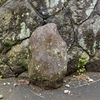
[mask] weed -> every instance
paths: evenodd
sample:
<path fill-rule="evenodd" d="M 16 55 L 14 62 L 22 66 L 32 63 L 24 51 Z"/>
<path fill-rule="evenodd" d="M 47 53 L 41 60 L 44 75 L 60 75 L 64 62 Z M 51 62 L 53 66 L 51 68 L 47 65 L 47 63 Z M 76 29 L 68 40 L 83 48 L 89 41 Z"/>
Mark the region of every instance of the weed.
<path fill-rule="evenodd" d="M 77 72 L 80 74 L 78 75 L 82 74 L 83 76 L 83 72 L 86 70 L 84 65 L 86 64 L 87 60 L 79 58 L 78 68 Z"/>
<path fill-rule="evenodd" d="M 0 75 L 0 81 L 2 79 L 2 75 Z"/>

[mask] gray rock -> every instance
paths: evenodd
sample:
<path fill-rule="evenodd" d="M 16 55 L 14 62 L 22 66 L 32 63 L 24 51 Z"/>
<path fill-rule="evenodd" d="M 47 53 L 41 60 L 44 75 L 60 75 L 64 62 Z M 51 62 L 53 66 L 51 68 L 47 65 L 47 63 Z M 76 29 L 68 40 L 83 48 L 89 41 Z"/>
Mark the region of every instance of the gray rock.
<path fill-rule="evenodd" d="M 17 77 L 20 78 L 28 78 L 28 72 L 27 71 L 22 73 Z"/>
<path fill-rule="evenodd" d="M 68 5 L 71 13 L 73 14 L 71 14 L 73 21 L 77 24 L 79 24 L 85 21 L 90 15 L 92 13 L 95 6 L 97 2 L 97 0 L 86 0 L 88 1 L 80 0 L 70 0 Z"/>
<path fill-rule="evenodd" d="M 25 39 L 30 37 L 31 34 L 35 29 L 37 27 L 43 22 L 42 18 L 36 14 L 36 13 L 29 3 L 24 1 L 17 0 L 13 0 L 9 2 L 2 7 L 0 9 L 0 23 L 1 21 L 0 26 L 0 40 L 3 45 L 4 43 L 4 49 L 3 53 L 5 53 L 14 45 Z"/>
<path fill-rule="evenodd" d="M 1 6 L 8 0 L 0 0 L 0 6 Z"/>
<path fill-rule="evenodd" d="M 98 2 L 95 8 L 95 10 L 100 16 L 100 0 L 98 0 Z"/>
<path fill-rule="evenodd" d="M 30 39 L 29 48 L 29 61 L 28 74 L 31 82 L 32 82 L 37 85 L 45 88 L 46 89 L 53 88 L 57 88 L 61 86 L 63 81 L 64 76 L 66 75 L 67 69 L 67 50 L 66 43 L 63 41 L 58 32 L 57 29 L 56 25 L 53 23 L 51 23 L 38 28 L 33 32 Z"/>
<path fill-rule="evenodd" d="M 90 58 L 88 54 L 83 50 L 80 48 L 76 46 L 73 46 L 68 53 L 68 66 L 67 75 L 71 74 L 77 71 L 79 62 L 79 58 L 87 60 L 85 61 L 88 62 Z"/>
<path fill-rule="evenodd" d="M 6 78 L 14 76 L 14 71 L 13 73 L 9 66 L 4 63 L 1 61 L 0 62 L 0 76 L 1 74 L 3 78 Z"/>
<path fill-rule="evenodd" d="M 27 70 L 28 68 L 28 49 L 29 39 L 24 40 L 23 42 L 12 47 L 10 51 L 6 54 L 8 59 L 8 61 L 7 62 L 11 69 L 15 74 L 19 74 Z"/>
<path fill-rule="evenodd" d="M 71 15 L 65 10 L 69 10 L 66 8 L 66 9 L 61 11 L 53 16 L 49 17 L 46 21 L 46 23 L 55 23 L 57 26 L 57 30 L 58 28 L 59 33 L 62 38 L 67 44 L 67 50 L 69 50 L 69 49 L 73 43 L 74 41 L 74 37 L 75 37 L 71 23 L 69 16 Z"/>
<path fill-rule="evenodd" d="M 38 12 L 39 13 L 44 17 L 47 17 L 59 11 L 64 7 L 64 3 L 68 2 L 66 1 L 68 0 L 55 0 L 57 1 L 53 0 L 32 0 L 32 2 L 31 2 L 34 7 Z"/>
<path fill-rule="evenodd" d="M 97 51 L 94 57 L 91 58 L 90 63 L 89 61 L 86 65 L 86 70 L 89 72 L 100 72 L 100 49 L 98 50 Z"/>
<path fill-rule="evenodd" d="M 100 16 L 97 15 L 92 18 L 88 20 L 81 25 L 80 26 L 78 29 L 78 42 L 81 47 L 88 52 L 89 55 L 93 56 L 96 52 L 100 45 Z"/>

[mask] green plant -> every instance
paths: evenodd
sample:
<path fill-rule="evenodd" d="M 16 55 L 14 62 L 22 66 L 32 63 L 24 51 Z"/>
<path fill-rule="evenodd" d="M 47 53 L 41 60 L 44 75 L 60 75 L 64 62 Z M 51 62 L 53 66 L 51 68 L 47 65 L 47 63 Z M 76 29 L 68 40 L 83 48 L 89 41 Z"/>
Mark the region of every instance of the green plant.
<path fill-rule="evenodd" d="M 10 46 L 14 44 L 14 41 L 8 40 L 9 41 L 5 44 L 9 46 Z"/>
<path fill-rule="evenodd" d="M 0 75 L 0 81 L 2 79 L 2 75 Z"/>
<path fill-rule="evenodd" d="M 82 73 L 86 70 L 84 65 L 86 64 L 87 60 L 79 58 L 78 68 L 77 72 L 80 74 L 84 74 Z"/>

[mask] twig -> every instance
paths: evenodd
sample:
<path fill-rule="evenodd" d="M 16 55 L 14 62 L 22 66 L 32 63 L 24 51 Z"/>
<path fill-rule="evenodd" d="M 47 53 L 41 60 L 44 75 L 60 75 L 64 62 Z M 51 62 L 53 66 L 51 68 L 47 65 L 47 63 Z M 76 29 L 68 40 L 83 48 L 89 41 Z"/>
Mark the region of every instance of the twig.
<path fill-rule="evenodd" d="M 84 84 L 73 88 L 83 87 L 81 86 L 83 86 L 92 84 L 97 82 L 100 81 L 100 79 L 97 80 L 90 83 Z"/>
<path fill-rule="evenodd" d="M 34 94 L 42 98 L 46 98 L 44 96 L 40 96 L 40 95 L 34 92 L 28 88 L 28 90 L 32 92 Z"/>

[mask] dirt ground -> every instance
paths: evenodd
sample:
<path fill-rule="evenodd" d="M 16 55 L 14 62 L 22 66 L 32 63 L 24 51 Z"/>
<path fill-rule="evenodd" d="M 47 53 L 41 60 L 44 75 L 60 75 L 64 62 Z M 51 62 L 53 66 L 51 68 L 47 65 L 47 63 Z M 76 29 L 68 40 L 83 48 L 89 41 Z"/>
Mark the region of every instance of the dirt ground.
<path fill-rule="evenodd" d="M 0 95 L 4 95 L 3 96 L 2 100 L 100 100 L 100 73 L 89 72 L 85 72 L 87 73 L 84 73 L 84 75 L 78 76 L 73 75 L 65 77 L 64 82 L 62 87 L 54 90 L 44 90 L 36 86 L 32 85 L 28 85 L 28 80 L 26 79 L 11 78 L 5 79 L 0 80 Z M 88 79 L 87 78 L 87 77 L 91 78 L 93 81 L 91 82 L 90 83 Z M 69 91 L 67 95 L 66 93 L 65 95 L 64 90 L 68 90 Z M 67 85 L 68 87 L 64 86 Z"/>

